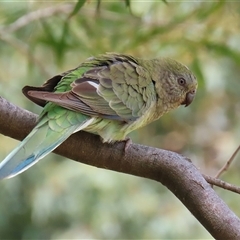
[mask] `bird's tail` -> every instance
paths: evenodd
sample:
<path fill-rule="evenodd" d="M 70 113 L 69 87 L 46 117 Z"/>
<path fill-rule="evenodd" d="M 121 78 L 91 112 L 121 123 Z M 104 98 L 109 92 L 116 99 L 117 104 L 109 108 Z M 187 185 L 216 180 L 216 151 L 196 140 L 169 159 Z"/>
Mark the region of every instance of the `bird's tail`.
<path fill-rule="evenodd" d="M 61 131 L 52 130 L 49 125 L 48 121 L 45 122 L 37 125 L 30 133 L 20 144 L 17 148 L 12 151 L 0 164 L 0 179 L 13 177 L 28 169 L 29 168 L 60 145 L 64 141 L 73 133 L 81 130 L 88 126 L 91 122 L 91 119 L 87 119 L 81 124 L 76 124 L 71 126 L 67 128 L 62 128 Z"/>

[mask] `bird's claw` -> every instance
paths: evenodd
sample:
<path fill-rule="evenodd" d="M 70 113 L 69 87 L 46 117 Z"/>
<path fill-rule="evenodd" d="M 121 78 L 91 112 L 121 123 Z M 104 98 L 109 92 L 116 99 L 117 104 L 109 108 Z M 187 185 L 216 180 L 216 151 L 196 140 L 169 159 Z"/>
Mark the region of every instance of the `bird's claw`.
<path fill-rule="evenodd" d="M 132 143 L 132 142 L 131 138 L 127 137 L 124 141 L 125 142 L 124 153 L 126 152 L 126 151 Z"/>

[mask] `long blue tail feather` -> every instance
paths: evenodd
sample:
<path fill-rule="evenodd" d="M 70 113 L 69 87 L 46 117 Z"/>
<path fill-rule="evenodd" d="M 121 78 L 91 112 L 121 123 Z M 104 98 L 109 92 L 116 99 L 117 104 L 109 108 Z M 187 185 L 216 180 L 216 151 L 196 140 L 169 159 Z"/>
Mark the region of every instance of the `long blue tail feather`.
<path fill-rule="evenodd" d="M 13 177 L 28 169 L 56 148 L 71 135 L 71 134 L 84 128 L 91 123 L 91 119 L 87 120 L 89 121 L 85 121 L 78 125 L 74 125 L 68 128 L 63 129 L 61 132 L 57 132 L 50 129 L 47 122 L 39 126 L 36 126 L 25 139 L 21 142 L 19 146 L 10 153 L 0 164 L 0 179 L 9 178 Z"/>

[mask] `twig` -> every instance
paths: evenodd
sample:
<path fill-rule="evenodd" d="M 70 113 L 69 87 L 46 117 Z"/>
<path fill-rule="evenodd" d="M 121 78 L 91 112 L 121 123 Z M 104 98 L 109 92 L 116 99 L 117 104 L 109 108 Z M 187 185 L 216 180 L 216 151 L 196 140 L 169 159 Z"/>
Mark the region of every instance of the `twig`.
<path fill-rule="evenodd" d="M 28 58 L 30 59 L 30 61 L 34 62 L 36 66 L 40 67 L 39 68 L 46 78 L 50 77 L 51 76 L 50 74 L 45 68 L 42 64 L 31 52 L 29 48 L 26 44 L 19 40 L 9 35 L 2 30 L 0 28 L 0 39 L 1 39 L 18 50 Z"/>
<path fill-rule="evenodd" d="M 238 147 L 232 155 L 231 157 L 225 164 L 218 172 L 215 177 L 215 178 L 219 178 L 221 174 L 225 171 L 227 171 L 230 165 L 239 151 L 240 149 L 240 144 Z"/>
<path fill-rule="evenodd" d="M 61 4 L 63 5 L 59 5 L 33 11 L 19 18 L 14 22 L 6 26 L 1 27 L 0 30 L 4 30 L 4 32 L 9 34 L 18 30 L 26 26 L 32 22 L 42 19 L 46 18 L 51 17 L 54 15 L 61 14 L 61 13 L 68 14 L 73 10 L 74 6 L 75 5 L 69 4 Z M 101 11 L 102 11 L 104 18 L 114 21 L 121 19 L 124 16 L 121 14 L 117 14 L 117 13 L 102 9 Z M 87 8 L 80 14 L 87 16 L 91 15 L 92 16 L 96 14 L 96 13 L 93 9 Z M 126 14 L 125 18 L 129 16 L 127 15 Z"/>
<path fill-rule="evenodd" d="M 63 5 L 59 5 L 52 7 L 45 8 L 43 9 L 39 9 L 35 11 L 33 11 L 19 18 L 14 22 L 5 27 L 4 31 L 5 30 L 8 33 L 12 33 L 34 21 L 44 18 L 50 17 L 56 14 L 62 13 L 66 13 L 67 14 L 71 12 L 73 8 L 73 6 L 69 4 L 65 4 Z"/>
<path fill-rule="evenodd" d="M 240 194 L 240 187 L 233 185 L 217 178 L 202 174 L 205 179 L 209 184 L 217 186 L 223 189 L 227 190 Z"/>
<path fill-rule="evenodd" d="M 35 65 L 39 67 L 40 70 L 44 75 L 47 78 L 51 76 L 50 74 L 45 68 L 39 60 L 33 55 L 29 49 L 29 47 L 23 42 L 22 42 L 14 37 L 10 34 L 18 30 L 32 22 L 38 20 L 42 18 L 46 18 L 59 13 L 68 13 L 72 11 L 73 6 L 69 4 L 63 4 L 65 5 L 60 5 L 52 7 L 41 9 L 36 10 L 29 13 L 19 18 L 14 22 L 6 26 L 1 27 L 0 30 L 0 39 L 1 39 L 15 48 L 21 52 L 28 57 L 31 61 L 35 63 Z"/>
<path fill-rule="evenodd" d="M 45 76 L 47 78 L 51 76 L 42 64 L 31 52 L 26 44 L 18 39 L 15 38 L 10 34 L 26 26 L 32 22 L 36 21 L 40 19 L 47 18 L 58 14 L 63 13 L 67 14 L 71 12 L 74 6 L 75 5 L 69 4 L 61 4 L 63 5 L 59 5 L 33 11 L 19 18 L 14 22 L 8 25 L 0 27 L 0 39 L 1 39 L 15 48 L 21 52 L 25 55 L 33 62 L 38 66 L 40 70 Z M 113 20 L 117 20 L 123 17 L 121 16 L 123 15 L 116 16 L 116 13 L 109 11 L 104 10 L 104 17 Z M 91 9 L 85 9 L 85 10 L 82 14 L 89 16 L 89 14 L 94 15 L 95 15 L 95 12 Z"/>

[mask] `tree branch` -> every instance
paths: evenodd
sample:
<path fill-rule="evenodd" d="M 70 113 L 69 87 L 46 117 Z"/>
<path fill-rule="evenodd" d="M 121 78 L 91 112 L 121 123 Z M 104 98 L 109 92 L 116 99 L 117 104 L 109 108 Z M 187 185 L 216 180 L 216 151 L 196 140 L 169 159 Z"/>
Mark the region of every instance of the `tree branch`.
<path fill-rule="evenodd" d="M 61 155 L 79 162 L 98 167 L 151 179 L 159 182 L 166 186 L 189 210 L 209 232 L 215 239 L 240 239 L 240 220 L 227 206 L 206 181 L 202 175 L 194 165 L 185 157 L 173 152 L 135 144 L 131 144 L 125 153 L 123 151 L 125 143 L 120 142 L 112 145 L 108 144 L 102 144 L 99 137 L 85 132 L 80 132 L 73 135 L 58 148 L 54 152 Z M 20 108 L 8 102 L 4 99 L 0 97 L 0 133 L 16 139 L 21 140 L 25 137 L 34 126 L 36 121 L 36 115 L 30 112 Z"/>

